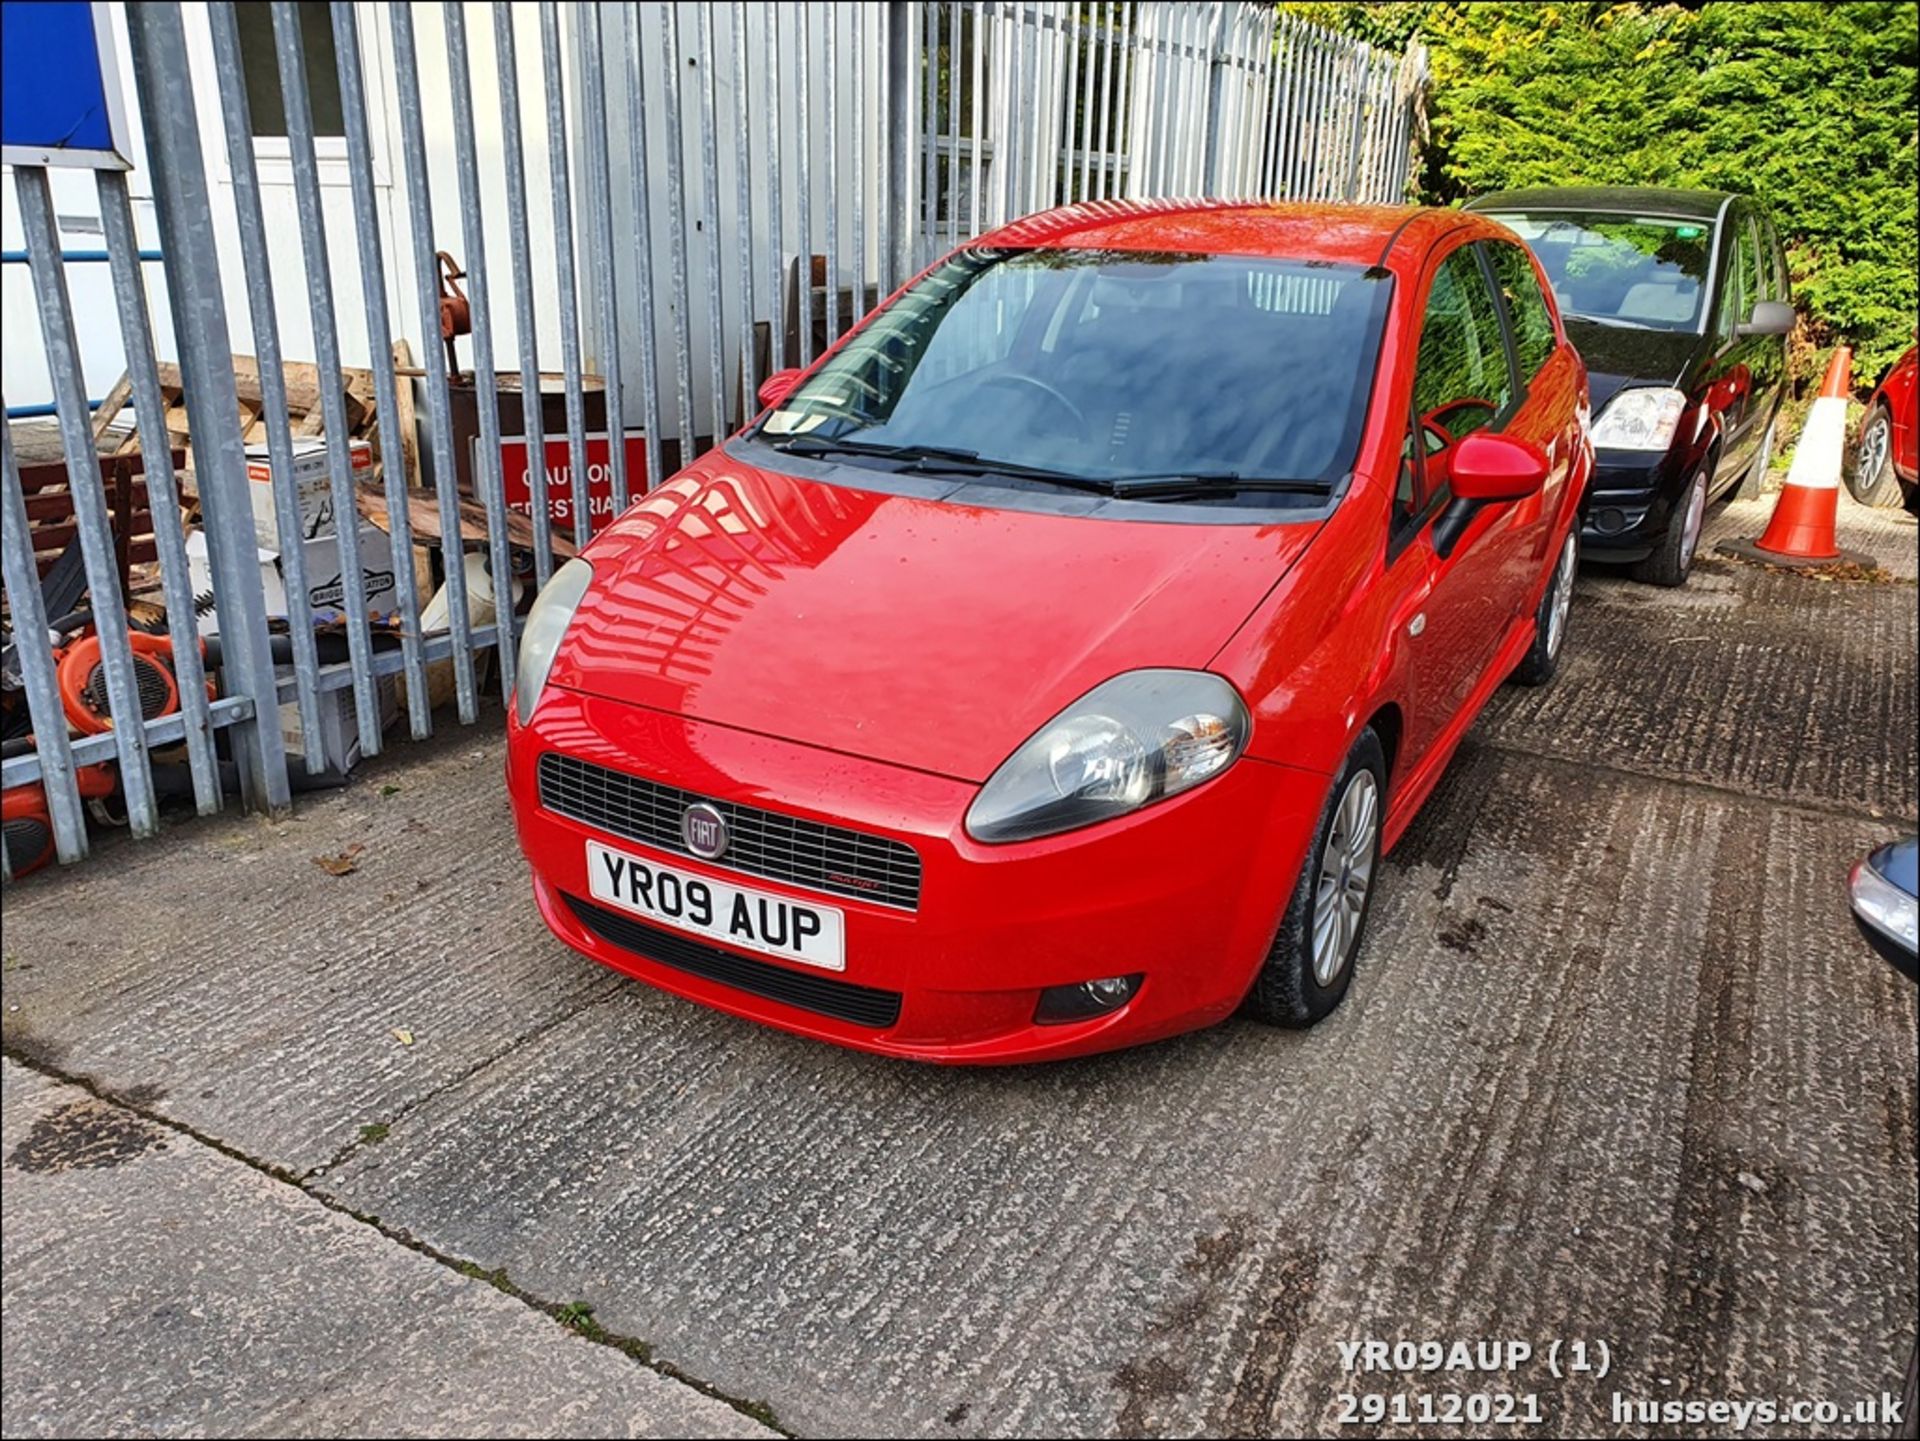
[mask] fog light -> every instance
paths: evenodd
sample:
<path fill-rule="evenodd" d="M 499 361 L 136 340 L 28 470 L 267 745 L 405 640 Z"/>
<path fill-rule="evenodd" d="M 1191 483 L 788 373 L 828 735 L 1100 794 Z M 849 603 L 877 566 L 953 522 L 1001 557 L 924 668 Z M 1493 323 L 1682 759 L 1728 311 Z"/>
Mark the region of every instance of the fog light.
<path fill-rule="evenodd" d="M 1596 527 L 1603 534 L 1616 534 L 1624 528 L 1626 522 L 1623 512 L 1616 508 L 1609 507 L 1599 511 L 1596 517 Z"/>
<path fill-rule="evenodd" d="M 1136 993 L 1144 976 L 1134 975 L 1097 979 L 1073 985 L 1051 987 L 1042 991 L 1034 1019 L 1037 1024 L 1053 1024 L 1085 1019 L 1112 1012 L 1124 1006 Z"/>

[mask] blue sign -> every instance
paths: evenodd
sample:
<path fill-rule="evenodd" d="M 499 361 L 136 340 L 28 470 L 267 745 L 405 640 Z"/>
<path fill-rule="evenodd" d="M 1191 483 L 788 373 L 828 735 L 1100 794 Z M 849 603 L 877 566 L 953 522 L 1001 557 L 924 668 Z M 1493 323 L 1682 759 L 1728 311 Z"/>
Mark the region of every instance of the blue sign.
<path fill-rule="evenodd" d="M 0 0 L 0 160 L 14 165 L 129 169 L 130 150 L 106 5 L 78 0 Z"/>

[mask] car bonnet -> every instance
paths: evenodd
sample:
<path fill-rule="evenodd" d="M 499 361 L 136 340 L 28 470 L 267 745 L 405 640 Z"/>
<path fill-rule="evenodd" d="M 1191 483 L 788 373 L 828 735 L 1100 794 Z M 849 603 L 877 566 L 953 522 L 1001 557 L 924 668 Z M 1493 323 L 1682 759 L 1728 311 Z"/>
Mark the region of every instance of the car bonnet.
<path fill-rule="evenodd" d="M 696 719 L 971 781 L 982 781 L 1038 727 L 1100 682 L 1134 667 L 1202 667 L 1305 550 L 1320 523 L 1318 514 L 1281 523 L 1204 524 L 1105 519 L 887 494 L 759 469 L 718 449 L 629 509 L 585 553 L 596 574 L 551 671 L 552 684 Z"/>

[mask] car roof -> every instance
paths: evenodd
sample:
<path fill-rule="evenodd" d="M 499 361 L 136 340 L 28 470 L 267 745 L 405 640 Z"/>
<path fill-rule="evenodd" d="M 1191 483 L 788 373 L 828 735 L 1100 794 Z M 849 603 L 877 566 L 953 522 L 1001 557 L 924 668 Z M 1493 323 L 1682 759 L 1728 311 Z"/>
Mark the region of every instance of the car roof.
<path fill-rule="evenodd" d="M 1627 212 L 1711 221 L 1717 218 L 1726 202 L 1737 197 L 1725 191 L 1650 187 L 1574 186 L 1566 187 L 1535 187 L 1490 193 L 1470 200 L 1464 208 L 1480 212 L 1517 209 L 1581 210 L 1604 213 Z"/>
<path fill-rule="evenodd" d="M 1422 237 L 1429 243 L 1441 232 L 1466 227 L 1498 231 L 1491 222 L 1453 210 L 1422 207 L 1182 199 L 1099 201 L 1057 208 L 1020 219 L 983 234 L 974 244 L 987 247 L 1036 248 L 1059 247 L 1245 255 L 1366 265 L 1380 264 L 1396 239 Z"/>

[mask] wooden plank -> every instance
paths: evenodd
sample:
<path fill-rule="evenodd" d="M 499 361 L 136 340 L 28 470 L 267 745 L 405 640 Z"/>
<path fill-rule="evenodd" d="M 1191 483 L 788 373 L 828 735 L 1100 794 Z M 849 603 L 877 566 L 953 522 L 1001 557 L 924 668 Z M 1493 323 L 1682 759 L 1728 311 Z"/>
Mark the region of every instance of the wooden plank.
<path fill-rule="evenodd" d="M 152 539 L 135 539 L 129 549 L 130 562 L 135 566 L 146 565 L 157 565 L 157 545 Z M 36 552 L 36 568 L 43 578 L 57 562 L 59 551 Z M 152 579 L 144 583 L 134 582 L 129 593 L 156 590 L 161 585 L 157 571 Z"/>
<path fill-rule="evenodd" d="M 125 371 L 111 388 L 94 414 L 92 422 L 92 436 L 97 447 L 112 423 L 129 401 L 131 393 L 130 376 Z"/>
<path fill-rule="evenodd" d="M 322 410 L 321 376 L 317 366 L 308 362 L 285 362 L 282 369 L 289 415 L 298 418 L 310 418 Z M 238 399 L 257 411 L 265 404 L 257 358 L 245 355 L 231 356 Z M 349 430 L 362 423 L 371 409 L 370 403 L 354 393 L 353 378 L 366 372 L 349 369 L 342 372 L 341 392 L 346 401 Z M 157 367 L 162 388 L 171 395 L 182 392 L 184 382 L 179 366 L 171 362 L 163 362 Z M 319 433 L 317 424 L 315 429 L 303 433 Z"/>
<path fill-rule="evenodd" d="M 44 462 L 19 467 L 27 514 L 30 520 L 71 516 L 72 508 L 64 462 Z M 146 506 L 143 453 L 136 449 L 124 458 L 101 457 L 100 467 L 103 479 L 114 475 L 119 468 L 116 459 L 124 460 L 131 475 L 136 504 Z M 176 448 L 169 457 L 176 471 L 185 461 L 185 451 Z"/>
<path fill-rule="evenodd" d="M 30 522 L 44 522 L 70 519 L 74 513 L 70 492 L 62 490 L 44 490 L 25 498 L 26 512 Z M 139 509 L 146 509 L 148 505 L 144 481 L 135 476 L 133 483 L 133 505 Z"/>
<path fill-rule="evenodd" d="M 413 387 L 403 377 L 396 383 L 400 454 L 408 489 L 419 489 L 423 483 L 420 461 Z M 411 367 L 413 358 L 408 340 L 402 338 L 394 342 L 392 353 L 396 367 Z"/>
<path fill-rule="evenodd" d="M 437 499 L 430 491 L 409 492 L 408 514 L 414 537 L 421 544 L 441 546 L 443 535 Z M 462 499 L 459 503 L 460 543 L 484 543 L 488 537 L 486 514 L 482 505 Z M 379 528 L 390 531 L 389 512 L 384 491 L 364 483 L 358 489 L 356 499 L 361 515 Z M 515 509 L 506 512 L 507 540 L 512 548 L 529 551 L 537 548 L 531 519 Z M 571 541 L 556 533 L 552 537 L 553 553 L 569 559 L 578 552 Z"/>

